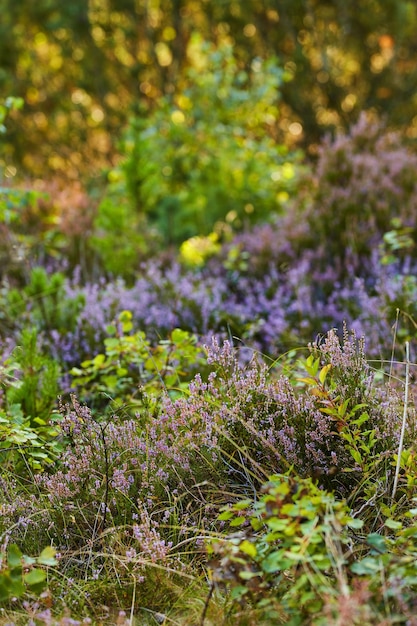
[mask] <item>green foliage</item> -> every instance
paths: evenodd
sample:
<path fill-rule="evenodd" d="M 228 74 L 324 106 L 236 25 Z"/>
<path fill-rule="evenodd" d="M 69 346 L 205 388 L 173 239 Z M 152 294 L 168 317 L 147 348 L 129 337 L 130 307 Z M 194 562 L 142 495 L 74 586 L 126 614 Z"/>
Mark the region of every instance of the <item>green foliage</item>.
<path fill-rule="evenodd" d="M 140 261 L 150 248 L 155 236 L 150 231 L 145 229 L 144 219 L 127 200 L 125 190 L 120 188 L 121 184 L 117 178 L 117 174 L 113 173 L 105 196 L 99 205 L 93 224 L 94 228 L 90 243 L 93 250 L 98 254 L 102 267 L 111 274 L 128 278 L 134 276 Z"/>
<path fill-rule="evenodd" d="M 249 67 L 254 59 L 276 56 L 295 79 L 285 86 L 282 130 L 288 142 L 303 140 L 306 145 L 316 143 L 325 132 L 350 123 L 362 109 L 373 109 L 388 117 L 392 124 L 406 126 L 411 137 L 415 137 L 416 104 L 411 91 L 416 79 L 416 53 L 414 42 L 417 14 L 414 0 L 361 0 L 360 8 L 343 0 L 280 0 L 279 6 L 271 1 L 249 0 L 238 2 L 181 0 L 180 5 L 170 0 L 159 0 L 155 6 L 144 0 L 115 0 L 97 8 L 79 0 L 68 5 L 52 0 L 35 3 L 25 0 L 17 6 L 15 0 L 1 0 L 0 51 L 2 92 L 24 96 L 28 104 L 25 115 L 14 116 L 6 137 L 7 160 L 40 177 L 45 169 L 76 177 L 85 172 L 97 172 L 102 165 L 108 166 L 111 141 L 124 126 L 129 109 L 139 102 L 150 110 L 160 97 L 169 93 L 180 84 L 189 61 L 186 44 L 196 31 L 216 46 L 230 40 L 243 67 Z M 295 131 L 290 126 L 297 119 Z"/>
<path fill-rule="evenodd" d="M 17 226 L 21 225 L 21 221 L 24 210 L 28 205 L 33 205 L 39 199 L 39 195 L 36 191 L 18 189 L 14 189 L 6 187 L 0 187 L 0 219 L 7 226 Z M 26 236 L 23 234 L 22 238 Z"/>
<path fill-rule="evenodd" d="M 29 263 L 33 261 L 39 250 L 44 246 L 45 242 L 41 227 L 35 235 L 30 232 L 29 215 L 35 212 L 41 195 L 37 192 L 32 190 L 16 189 L 5 187 L 0 187 L 0 261 L 1 265 L 0 276 L 6 276 L 15 278 L 20 282 L 24 281 Z"/>
<path fill-rule="evenodd" d="M 52 408 L 55 404 L 58 392 L 58 384 L 59 368 L 57 362 L 45 356 L 40 352 L 37 343 L 37 331 L 26 328 L 22 333 L 20 343 L 15 349 L 11 357 L 6 360 L 6 365 L 15 369 L 15 379 L 6 392 L 7 401 L 11 404 L 19 404 L 25 416 L 30 417 L 33 423 L 45 423 L 49 420 Z"/>
<path fill-rule="evenodd" d="M 284 475 L 274 475 L 262 488 L 259 499 L 247 499 L 225 508 L 218 519 L 227 523 L 230 534 L 210 541 L 207 546 L 214 584 L 230 588 L 232 600 L 258 607 L 263 617 L 275 610 L 275 617 L 294 626 L 307 623 L 328 624 L 330 616 L 337 620 L 343 605 L 355 621 L 361 618 L 368 625 L 384 617 L 390 619 L 389 623 L 406 624 L 413 611 L 417 582 L 417 527 L 415 519 L 417 509 L 408 510 L 401 520 L 387 517 L 380 531 L 361 534 L 363 520 L 352 517 L 346 502 L 335 499 L 334 495 L 318 488 L 312 481 Z M 355 606 L 355 596 L 361 588 L 366 590 L 366 601 L 359 611 Z"/>
<path fill-rule="evenodd" d="M 180 258 L 181 262 L 190 267 L 198 268 L 203 266 L 209 258 L 217 254 L 221 250 L 221 246 L 219 242 L 219 236 L 215 233 L 211 233 L 207 236 L 195 236 L 183 242 L 180 248 Z"/>
<path fill-rule="evenodd" d="M 232 585 L 232 598 L 239 600 L 247 596 L 256 602 L 265 597 L 277 595 L 282 613 L 306 619 L 320 611 L 323 605 L 322 597 L 327 593 L 336 594 L 341 590 L 331 589 L 328 578 L 329 572 L 346 564 L 345 552 L 349 542 L 347 528 L 352 521 L 346 503 L 336 500 L 334 495 L 318 488 L 310 479 L 302 479 L 276 474 L 262 488 L 262 494 L 258 501 L 243 500 L 228 508 L 220 515 L 219 520 L 229 522 L 230 529 L 242 529 L 230 538 L 215 540 L 209 544 L 208 549 L 216 583 Z M 294 621 L 285 623 L 305 623 Z"/>
<path fill-rule="evenodd" d="M 95 408 L 107 403 L 109 398 L 113 401 L 112 409 L 125 405 L 133 409 L 144 404 L 146 398 L 160 395 L 162 391 L 168 391 L 172 398 L 185 392 L 193 375 L 205 361 L 201 347 L 197 345 L 196 336 L 186 331 L 174 329 L 167 340 L 160 340 L 156 346 L 152 345 L 143 331 L 132 332 L 133 328 L 132 315 L 129 311 L 122 311 L 115 325 L 108 326 L 107 331 L 109 335 L 104 341 L 105 351 L 81 363 L 81 368 L 72 368 L 73 387 L 78 388 L 82 398 Z"/>
<path fill-rule="evenodd" d="M 49 566 L 55 566 L 57 562 L 55 557 L 56 551 L 53 547 L 47 547 L 42 550 L 38 557 L 31 557 L 24 555 L 16 544 L 10 544 L 7 549 L 1 550 L 0 555 L 1 562 L 0 571 L 0 605 L 4 605 L 14 599 L 14 600 L 27 594 L 38 595 L 45 589 L 48 583 L 47 574 Z"/>
<path fill-rule="evenodd" d="M 344 467 L 342 471 L 347 472 L 357 470 L 365 474 L 370 471 L 379 455 L 380 449 L 376 453 L 373 449 L 377 442 L 377 436 L 375 428 L 367 428 L 370 418 L 367 403 L 354 404 L 352 398 L 338 395 L 338 386 L 332 378 L 332 364 L 329 363 L 320 368 L 320 358 L 316 358 L 311 354 L 303 364 L 309 376 L 300 378 L 299 381 L 308 385 L 309 391 L 318 401 L 321 406 L 320 411 L 324 414 L 330 416 L 334 423 L 334 434 L 342 439 L 347 450 L 355 463 L 354 467 Z"/>
<path fill-rule="evenodd" d="M 6 130 L 5 122 L 10 111 L 22 109 L 24 102 L 23 98 L 17 97 L 7 97 L 3 104 L 0 104 L 0 135 L 5 134 Z"/>
<path fill-rule="evenodd" d="M 381 263 L 384 265 L 388 265 L 396 262 L 400 258 L 413 252 L 415 245 L 413 237 L 413 228 L 409 226 L 404 226 L 399 218 L 393 218 L 391 222 L 392 229 L 385 233 L 383 237 L 383 242 L 380 246 L 381 255 Z"/>
<path fill-rule="evenodd" d="M 59 367 L 55 361 L 43 355 L 38 348 L 36 330 L 25 329 L 22 333 L 20 344 L 6 360 L 0 370 L 0 386 L 3 392 L 2 402 L 0 408 L 0 451 L 3 455 L 0 460 L 4 464 L 16 458 L 23 459 L 33 469 L 41 469 L 44 464 L 52 463 L 56 454 L 56 441 L 57 431 L 54 425 L 50 423 L 58 392 Z"/>
<path fill-rule="evenodd" d="M 40 331 L 50 332 L 54 329 L 61 332 L 74 330 L 77 322 L 77 316 L 84 303 L 83 295 L 79 294 L 73 298 L 66 297 L 64 287 L 65 277 L 60 271 L 50 274 L 40 265 L 31 270 L 26 284 L 22 289 L 14 288 L 7 290 L 1 304 L 0 312 L 8 326 L 14 326 L 16 318 L 21 326 L 28 324 L 35 327 Z"/>
<path fill-rule="evenodd" d="M 295 188 L 297 156 L 273 139 L 272 132 L 278 113 L 279 90 L 288 76 L 279 66 L 275 58 L 266 62 L 256 59 L 246 71 L 240 67 L 233 53 L 232 45 L 223 44 L 216 50 L 194 37 L 190 46 L 190 56 L 194 61 L 185 78 L 185 86 L 173 95 L 162 98 L 147 120 L 133 118 L 125 140 L 126 159 L 123 165 L 127 185 L 138 211 L 147 215 L 151 223 L 157 225 L 166 242 L 179 242 L 196 235 L 208 235 L 218 222 L 226 222 L 236 228 L 265 219 L 279 211 Z"/>

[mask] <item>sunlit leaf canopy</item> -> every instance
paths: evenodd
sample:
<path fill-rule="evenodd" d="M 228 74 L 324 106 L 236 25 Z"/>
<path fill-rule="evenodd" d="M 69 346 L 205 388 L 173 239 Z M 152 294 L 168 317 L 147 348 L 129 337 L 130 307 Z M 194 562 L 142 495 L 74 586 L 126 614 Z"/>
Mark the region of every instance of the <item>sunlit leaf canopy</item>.
<path fill-rule="evenodd" d="M 266 59 L 275 57 L 292 79 L 284 84 L 275 131 L 288 145 L 300 145 L 311 150 L 326 131 L 350 124 L 362 109 L 371 109 L 386 116 L 392 125 L 402 127 L 411 139 L 417 137 L 417 6 L 414 0 L 251 0 L 240 1 L 218 0 L 48 0 L 0 0 L 0 96 L 22 97 L 26 103 L 21 111 L 12 111 L 2 143 L 0 157 L 7 176 L 16 174 L 45 176 L 45 171 L 74 178 L 99 174 L 104 168 L 114 165 L 118 143 L 129 116 L 135 113 L 145 117 L 162 96 L 185 89 L 185 72 L 191 65 L 199 70 L 199 60 L 190 43 L 196 33 L 215 46 L 225 42 L 232 44 L 235 57 L 243 71 L 257 58 Z"/>

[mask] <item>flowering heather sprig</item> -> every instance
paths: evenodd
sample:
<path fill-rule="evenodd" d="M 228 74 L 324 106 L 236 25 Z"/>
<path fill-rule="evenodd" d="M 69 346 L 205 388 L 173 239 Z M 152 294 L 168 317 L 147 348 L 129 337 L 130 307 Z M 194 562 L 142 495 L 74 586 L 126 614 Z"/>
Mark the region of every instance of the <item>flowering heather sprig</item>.
<path fill-rule="evenodd" d="M 140 523 L 132 525 L 132 534 L 138 545 L 138 550 L 142 556 L 149 557 L 152 563 L 166 563 L 169 552 L 172 547 L 172 542 L 168 542 L 161 538 L 158 528 L 159 524 L 156 520 L 150 518 L 149 512 L 142 508 L 140 512 Z"/>
<path fill-rule="evenodd" d="M 310 225 L 312 236 L 309 243 L 314 246 L 323 246 L 323 261 L 325 265 L 341 262 L 341 269 L 351 267 L 355 273 L 365 274 L 368 259 L 372 250 L 377 248 L 386 232 L 391 231 L 393 218 L 399 219 L 402 224 L 416 228 L 417 188 L 415 173 L 417 166 L 417 156 L 406 147 L 400 134 L 386 131 L 382 124 L 363 113 L 349 133 L 325 140 L 320 148 L 318 163 L 312 178 L 312 197 L 304 217 Z M 350 273 L 345 270 L 344 275 Z"/>

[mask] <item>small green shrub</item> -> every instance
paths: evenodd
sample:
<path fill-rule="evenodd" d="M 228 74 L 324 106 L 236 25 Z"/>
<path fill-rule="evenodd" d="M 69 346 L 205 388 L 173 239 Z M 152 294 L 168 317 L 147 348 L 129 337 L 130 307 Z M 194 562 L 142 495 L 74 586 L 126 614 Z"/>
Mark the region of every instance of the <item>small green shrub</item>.
<path fill-rule="evenodd" d="M 22 467 L 29 465 L 31 469 L 40 470 L 46 464 L 52 463 L 57 453 L 57 430 L 51 420 L 57 399 L 58 389 L 59 368 L 57 363 L 41 353 L 37 344 L 37 331 L 26 329 L 21 334 L 20 344 L 4 362 L 0 369 L 0 387 L 3 393 L 0 405 L 0 454 L 0 462 L 4 467 L 17 458 L 23 461 Z"/>
<path fill-rule="evenodd" d="M 353 518 L 346 502 L 336 499 L 334 495 L 319 488 L 311 480 L 275 474 L 262 488 L 258 498 L 242 500 L 224 509 L 218 518 L 222 522 L 226 522 L 230 533 L 210 541 L 207 547 L 214 585 L 229 588 L 232 601 L 256 607 L 260 612 L 259 619 L 273 616 L 283 623 L 295 626 L 303 624 L 325 625 L 344 616 L 349 624 L 366 623 L 409 624 L 416 607 L 417 575 L 417 539 L 416 508 L 405 512 L 401 519 L 385 518 L 378 530 L 363 534 L 363 521 L 358 517 Z M 361 595 L 367 600 L 358 605 L 357 600 Z"/>
<path fill-rule="evenodd" d="M 277 595 L 281 614 L 289 616 L 296 614 L 304 619 L 319 612 L 323 604 L 321 598 L 325 593 L 334 596 L 342 591 L 329 581 L 329 573 L 347 564 L 349 537 L 347 531 L 349 524 L 358 526 L 350 517 L 346 503 L 336 500 L 334 495 L 318 488 L 311 480 L 275 474 L 262 488 L 259 501 L 243 500 L 224 510 L 219 517 L 219 521 L 227 521 L 230 530 L 234 535 L 209 542 L 208 549 L 215 582 L 232 587 L 232 599 L 240 601 L 246 597 L 255 603 Z"/>
<path fill-rule="evenodd" d="M 81 363 L 81 368 L 72 368 L 73 387 L 79 389 L 82 399 L 95 409 L 105 406 L 112 400 L 111 411 L 123 407 L 133 410 L 144 404 L 144 398 L 148 398 L 147 403 L 153 397 L 153 403 L 166 390 L 172 398 L 186 391 L 193 375 L 204 362 L 202 348 L 198 346 L 196 336 L 186 331 L 174 329 L 167 340 L 161 340 L 153 347 L 143 331 L 133 332 L 132 313 L 124 310 L 118 317 L 117 323 L 107 327 L 108 337 L 104 340 L 105 352 Z"/>
<path fill-rule="evenodd" d="M 57 562 L 55 557 L 56 551 L 53 547 L 47 547 L 40 553 L 38 557 L 30 557 L 22 553 L 16 544 L 10 544 L 7 548 L 0 551 L 0 605 L 7 603 L 13 599 L 19 598 L 28 593 L 38 595 L 44 590 L 47 585 L 47 581 L 48 567 L 55 566 Z"/>
<path fill-rule="evenodd" d="M 156 236 L 146 226 L 144 219 L 126 197 L 126 191 L 122 189 L 120 181 L 114 179 L 118 174 L 114 174 L 109 183 L 105 196 L 99 204 L 93 223 L 93 231 L 90 241 L 91 248 L 98 256 L 101 265 L 109 274 L 130 279 L 136 274 L 140 260 L 147 255 L 152 246 L 157 240 Z"/>
<path fill-rule="evenodd" d="M 74 330 L 77 323 L 77 317 L 85 302 L 84 296 L 79 292 L 74 298 L 65 296 L 65 277 L 63 273 L 57 272 L 50 274 L 41 266 L 36 266 L 30 272 L 23 288 L 12 288 L 6 291 L 2 296 L 0 311 L 5 323 L 9 327 L 23 328 L 27 326 L 35 327 L 39 331 L 44 331 L 49 339 L 53 330 L 63 333 Z"/>

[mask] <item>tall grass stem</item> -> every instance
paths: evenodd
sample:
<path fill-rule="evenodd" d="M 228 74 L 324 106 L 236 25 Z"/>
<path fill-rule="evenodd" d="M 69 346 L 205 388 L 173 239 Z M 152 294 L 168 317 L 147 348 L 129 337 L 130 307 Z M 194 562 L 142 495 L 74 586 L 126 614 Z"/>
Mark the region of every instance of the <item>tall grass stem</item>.
<path fill-rule="evenodd" d="M 404 440 L 405 431 L 407 418 L 408 406 L 409 382 L 410 357 L 409 352 L 409 344 L 408 340 L 405 344 L 406 362 L 405 386 L 404 405 L 402 425 L 399 444 L 396 468 L 393 488 L 392 497 L 392 501 L 394 501 L 395 496 L 397 488 L 401 462 L 401 458 Z"/>

